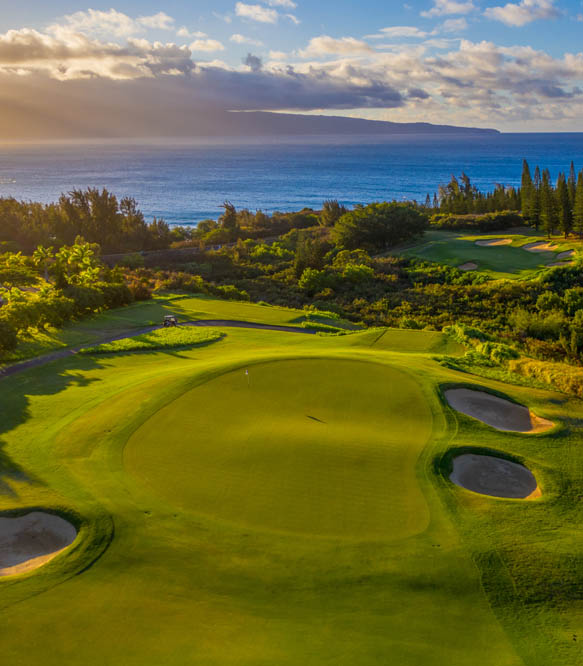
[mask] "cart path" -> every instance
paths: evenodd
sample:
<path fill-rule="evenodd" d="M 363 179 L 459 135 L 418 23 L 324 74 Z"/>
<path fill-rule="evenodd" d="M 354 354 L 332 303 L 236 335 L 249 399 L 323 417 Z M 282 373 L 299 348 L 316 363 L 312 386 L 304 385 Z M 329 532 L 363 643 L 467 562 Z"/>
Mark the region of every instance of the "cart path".
<path fill-rule="evenodd" d="M 6 367 L 0 370 L 0 378 L 11 376 L 32 368 L 39 367 L 57 360 L 73 356 L 85 347 L 103 344 L 130 337 L 134 337 L 160 329 L 163 325 L 158 325 L 135 330 L 76 347 L 61 350 L 16 363 Z M 247 328 L 276 331 L 307 334 L 315 335 L 316 331 L 304 328 L 280 325 L 265 324 L 235 320 L 220 320 L 196 320 L 185 322 L 180 322 L 179 326 L 190 326 L 211 327 L 220 326 L 224 327 Z"/>

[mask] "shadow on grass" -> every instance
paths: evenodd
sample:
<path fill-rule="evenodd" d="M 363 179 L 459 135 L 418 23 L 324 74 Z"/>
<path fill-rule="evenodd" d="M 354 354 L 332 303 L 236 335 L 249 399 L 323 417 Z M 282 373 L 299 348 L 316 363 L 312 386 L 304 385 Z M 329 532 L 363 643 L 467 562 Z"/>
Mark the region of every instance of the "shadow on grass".
<path fill-rule="evenodd" d="M 224 339 L 228 334 L 222 333 L 216 338 L 188 344 L 181 344 L 174 347 L 156 348 L 126 349 L 103 351 L 96 351 L 82 350 L 76 355 L 81 357 L 102 358 L 109 358 L 114 357 L 116 358 L 129 355 L 150 355 L 164 353 L 179 358 L 190 358 L 180 354 L 180 352 L 209 346 Z"/>
<path fill-rule="evenodd" d="M 3 411 L 0 416 L 0 495 L 19 497 L 15 487 L 15 483 L 28 483 L 34 485 L 45 485 L 43 481 L 21 465 L 6 451 L 7 443 L 1 437 L 24 424 L 31 418 L 30 405 L 31 397 L 56 395 L 72 386 L 86 386 L 101 380 L 85 377 L 84 372 L 102 367 L 95 358 L 87 357 L 71 356 L 65 359 L 39 367 L 33 368 L 13 376 L 0 379 L 0 402 Z M 24 442 L 24 446 L 33 446 L 35 442 Z"/>

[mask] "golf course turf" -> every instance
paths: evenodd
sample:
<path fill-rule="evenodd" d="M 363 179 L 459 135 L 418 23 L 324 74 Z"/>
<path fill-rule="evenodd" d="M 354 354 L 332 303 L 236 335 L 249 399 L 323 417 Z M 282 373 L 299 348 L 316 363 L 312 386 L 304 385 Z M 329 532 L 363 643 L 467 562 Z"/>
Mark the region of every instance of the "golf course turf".
<path fill-rule="evenodd" d="M 576 665 L 582 663 L 581 540 L 576 526 L 582 518 L 583 450 L 579 399 L 469 376 L 439 365 L 434 354 L 459 353 L 459 347 L 433 331 L 367 330 L 343 336 L 299 335 L 289 331 L 212 327 L 224 335 L 207 345 L 108 355 L 75 354 L 0 379 L 0 517 L 46 510 L 73 524 L 78 534 L 73 544 L 36 571 L 0 578 L 1 657 L 5 663 L 54 666 L 66 664 L 295 666 L 396 664 L 432 666 Z M 68 333 L 62 344 L 89 344 L 145 326 L 164 312 L 176 312 L 185 320 L 235 320 L 286 326 L 302 315 L 291 310 L 186 297 L 107 314 Z M 524 466 L 533 473 L 543 494 L 533 501 L 488 497 L 457 486 L 450 479 L 456 456 L 493 454 Z M 501 431 L 449 407 L 445 392 L 461 388 L 504 395 L 557 425 L 536 435 Z"/>
<path fill-rule="evenodd" d="M 482 235 L 478 236 L 446 231 L 428 231 L 420 244 L 408 248 L 400 254 L 456 267 L 465 270 L 479 271 L 494 279 L 527 279 L 553 265 L 563 265 L 563 259 L 569 261 L 572 256 L 572 241 L 566 242 L 563 238 L 549 242 L 535 236 L 517 234 L 505 236 L 497 235 Z"/>

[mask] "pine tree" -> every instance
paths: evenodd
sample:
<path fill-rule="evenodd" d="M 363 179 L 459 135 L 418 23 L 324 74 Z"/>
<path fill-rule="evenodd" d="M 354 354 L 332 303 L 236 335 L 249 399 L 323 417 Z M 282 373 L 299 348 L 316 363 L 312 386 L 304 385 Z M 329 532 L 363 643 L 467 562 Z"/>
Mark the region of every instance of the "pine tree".
<path fill-rule="evenodd" d="M 573 161 L 571 161 L 569 175 L 567 182 L 571 210 L 573 209 L 574 205 L 576 189 L 576 178 L 575 169 Z"/>
<path fill-rule="evenodd" d="M 575 232 L 578 233 L 580 238 L 583 237 L 583 170 L 579 172 L 576 185 L 576 190 L 573 211 L 573 227 Z"/>
<path fill-rule="evenodd" d="M 540 220 L 547 237 L 550 237 L 556 225 L 557 217 L 555 195 L 551 182 L 549 170 L 545 169 L 542 175 L 542 179 L 540 189 Z"/>
<path fill-rule="evenodd" d="M 523 159 L 523 166 L 521 182 L 521 210 L 526 221 L 531 221 L 533 189 L 534 185 L 532 179 L 529 166 L 527 161 Z"/>
<path fill-rule="evenodd" d="M 558 179 L 555 195 L 559 226 L 565 237 L 571 232 L 572 226 L 572 210 L 569 192 L 569 188 L 564 174 L 560 173 Z"/>
<path fill-rule="evenodd" d="M 531 192 L 531 200 L 529 206 L 529 213 L 532 223 L 536 230 L 538 230 L 540 223 L 540 207 L 541 209 L 540 200 L 541 176 L 538 164 L 535 169 L 533 185 Z"/>

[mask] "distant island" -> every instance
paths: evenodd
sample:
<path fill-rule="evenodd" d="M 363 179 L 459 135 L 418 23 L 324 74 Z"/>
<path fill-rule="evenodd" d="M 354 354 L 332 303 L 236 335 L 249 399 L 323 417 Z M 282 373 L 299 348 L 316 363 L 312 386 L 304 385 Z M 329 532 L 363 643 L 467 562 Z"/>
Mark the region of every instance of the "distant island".
<path fill-rule="evenodd" d="M 337 116 L 274 113 L 270 112 L 251 112 L 233 113 L 225 112 L 218 120 L 221 128 L 220 133 L 224 136 L 257 136 L 330 135 L 366 135 L 433 134 L 458 134 L 467 135 L 500 134 L 499 130 L 445 125 L 437 125 L 423 122 L 403 123 Z M 209 127 L 206 136 L 216 135 L 214 127 Z"/>
<path fill-rule="evenodd" d="M 54 113 L 40 114 L 33 109 L 7 102 L 0 111 L 0 142 L 26 141 L 104 139 L 209 139 L 266 138 L 310 136 L 388 136 L 411 135 L 491 136 L 500 134 L 499 130 L 431 124 L 423 122 L 403 123 L 346 117 L 254 111 L 231 111 L 213 108 L 201 108 L 185 114 L 181 105 L 159 103 L 163 106 L 143 104 L 137 113 L 129 113 L 127 106 L 110 101 L 106 106 L 102 100 L 96 100 L 90 111 L 76 114 L 73 109 L 56 109 Z"/>

